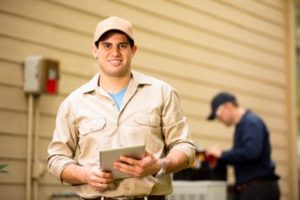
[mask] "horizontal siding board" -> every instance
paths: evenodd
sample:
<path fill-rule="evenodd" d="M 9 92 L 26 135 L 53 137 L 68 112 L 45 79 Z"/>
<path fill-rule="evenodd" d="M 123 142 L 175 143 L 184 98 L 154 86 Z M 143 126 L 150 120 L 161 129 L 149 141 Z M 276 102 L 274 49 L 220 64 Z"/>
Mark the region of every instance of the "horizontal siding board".
<path fill-rule="evenodd" d="M 23 77 L 23 71 L 21 65 L 21 63 L 18 63 L 10 62 L 6 60 L 1 60 L 0 58 L 0 65 L 1 69 L 0 78 L 0 85 L 2 84 L 9 85 L 17 87 L 22 87 L 23 85 L 23 81 L 22 83 Z M 0 50 L 0 55 L 1 53 L 1 51 L 5 51 L 7 49 L 2 49 L 4 50 Z"/>
<path fill-rule="evenodd" d="M 0 158 L 5 160 L 19 160 L 25 162 L 25 161 L 27 157 L 27 137 L 23 136 L 17 136 L 1 135 L 0 133 L 0 145 L 1 143 L 0 150 Z M 45 165 L 48 154 L 47 153 L 47 148 L 50 142 L 50 138 L 39 138 L 38 144 L 39 150 L 38 154 L 41 164 Z M 12 146 L 15 147 L 19 147 L 17 148 L 11 148 Z M 14 168 L 11 169 L 14 170 Z"/>
<path fill-rule="evenodd" d="M 286 0 L 257 0 L 258 2 L 263 3 L 269 6 L 277 9 L 278 10 L 284 10 L 285 6 L 284 6 L 286 2 Z"/>
<path fill-rule="evenodd" d="M 188 118 L 188 124 L 190 125 L 191 129 L 197 132 L 201 132 L 201 136 L 204 137 L 206 136 L 204 135 L 212 135 L 215 137 L 222 139 L 227 140 L 227 141 L 231 139 L 231 137 L 233 130 L 232 128 L 228 129 L 228 128 L 219 123 L 212 123 L 204 122 L 199 120 L 195 120 L 190 118 Z"/>
<path fill-rule="evenodd" d="M 55 117 L 51 117 L 42 115 L 40 119 L 40 135 L 44 137 L 51 138 L 52 138 L 53 133 L 55 126 Z"/>
<path fill-rule="evenodd" d="M 270 130 L 270 140 L 272 145 L 280 146 L 282 148 L 286 148 L 284 149 L 288 148 L 288 144 L 289 145 L 287 140 L 286 139 L 286 134 L 288 133 L 284 132 L 279 132 Z"/>
<path fill-rule="evenodd" d="M 40 181 L 41 185 L 48 186 L 61 185 L 59 181 L 57 180 L 58 179 L 52 176 L 48 173 L 46 174 L 44 174 L 46 175 L 42 177 Z M 69 190 L 73 187 L 67 187 L 63 190 Z"/>
<path fill-rule="evenodd" d="M 206 148 L 210 147 L 212 144 L 212 143 L 221 147 L 224 147 L 224 149 L 229 149 L 231 147 L 230 145 L 231 139 L 230 141 L 228 140 L 218 139 L 220 138 L 214 137 L 217 139 L 213 139 L 206 137 L 201 137 L 201 135 L 199 134 L 196 135 L 192 133 L 193 138 L 195 145 L 197 145 L 199 147 Z"/>
<path fill-rule="evenodd" d="M 243 105 L 247 105 L 248 107 L 252 109 L 252 108 L 256 110 L 257 109 L 264 111 L 268 111 L 266 110 L 272 109 L 274 114 L 283 114 L 283 116 L 286 116 L 287 114 L 286 108 L 284 104 L 276 104 L 275 102 L 268 100 L 263 99 L 265 98 L 260 98 L 253 96 L 242 95 L 238 93 L 237 94 L 238 98 L 242 106 Z M 268 106 L 268 109 L 263 109 L 266 108 L 267 108 Z M 275 108 L 277 109 L 274 109 Z"/>
<path fill-rule="evenodd" d="M 59 91 L 64 94 L 68 94 L 72 91 L 86 83 L 89 79 L 76 76 L 65 74 L 61 74 L 61 79 L 59 83 Z"/>
<path fill-rule="evenodd" d="M 7 173 L 0 173 L 0 184 L 10 184 L 14 183 L 21 184 L 25 184 L 26 178 L 26 164 L 25 160 L 10 160 L 0 159 L 0 163 L 2 164 L 6 164 L 8 165 L 5 169 L 9 172 Z"/>
<path fill-rule="evenodd" d="M 288 128 L 286 123 L 286 119 L 280 119 L 269 117 L 264 117 L 263 119 L 268 126 L 269 127 L 275 130 L 280 131 L 287 132 L 288 130 Z"/>
<path fill-rule="evenodd" d="M 145 59 L 142 56 L 133 62 L 138 66 L 141 66 L 149 68 L 149 70 L 154 70 L 159 71 L 173 75 L 182 77 L 187 80 L 195 84 L 212 85 L 216 87 L 226 87 L 231 88 L 243 91 L 266 96 L 266 98 L 270 97 L 271 98 L 275 97 L 275 99 L 285 99 L 284 95 L 285 93 L 284 88 L 255 80 L 250 80 L 243 77 L 239 78 L 236 74 L 224 73 L 223 71 L 212 69 L 203 65 L 190 64 L 188 63 L 172 61 L 172 59 L 166 58 L 162 58 L 162 56 L 152 56 L 153 58 L 157 57 L 162 59 L 159 60 L 163 61 L 158 63 L 155 61 L 159 59 Z M 145 64 L 144 60 L 149 60 Z M 258 87 L 261 90 L 257 90 Z"/>
<path fill-rule="evenodd" d="M 183 68 L 183 69 L 191 67 L 192 68 L 198 68 L 199 71 L 204 68 L 207 70 L 215 70 L 221 72 L 225 74 L 230 74 L 242 77 L 246 79 L 252 79 L 261 82 L 271 83 L 277 86 L 285 86 L 285 80 L 284 71 L 279 71 L 253 64 L 243 61 L 228 57 L 220 54 L 207 52 L 202 49 L 198 48 L 191 48 L 191 51 L 195 51 L 197 54 L 194 55 L 198 57 L 199 61 L 193 61 L 193 62 L 189 59 L 181 59 L 178 57 L 168 57 L 154 52 L 147 48 L 143 48 L 138 50 L 133 62 L 139 65 L 146 65 L 154 68 L 158 65 L 165 65 L 170 67 L 177 66 Z M 192 73 L 187 70 L 185 70 L 185 73 Z M 157 60 L 161 60 L 158 64 Z M 182 73 L 176 73 L 181 75 Z"/>
<path fill-rule="evenodd" d="M 284 28 L 270 23 L 257 18 L 246 14 L 243 12 L 219 3 L 220 2 L 214 1 L 210 1 L 206 0 L 202 1 L 194 0 L 187 1 L 179 0 L 172 0 L 170 1 L 179 2 L 188 5 L 192 8 L 196 8 L 201 12 L 205 12 L 217 17 L 221 20 L 226 20 L 245 28 L 250 31 L 254 31 L 265 35 L 269 35 L 271 37 L 276 38 L 279 40 L 284 40 Z"/>
<path fill-rule="evenodd" d="M 22 136 L 17 136 L 19 137 L 14 136 L 4 135 L 0 135 L 0 158 L 2 159 L 6 159 L 10 158 L 11 159 L 25 159 L 27 155 L 26 156 L 27 150 L 27 141 L 26 137 Z M 13 147 L 19 147 L 17 148 L 11 148 Z"/>
<path fill-rule="evenodd" d="M 79 77 L 92 77 L 93 75 L 98 69 L 95 59 L 91 56 L 92 57 L 81 56 L 75 55 L 69 52 L 62 51 L 55 48 L 51 48 L 40 45 L 35 43 L 31 43 L 27 41 L 17 40 L 14 38 L 0 36 L 0 59 L 8 60 L 10 62 L 23 63 L 26 57 L 29 56 L 38 54 L 48 58 L 59 60 L 61 72 L 65 72 L 66 73 L 75 75 Z M 18 84 L 22 84 L 22 79 L 17 81 Z M 21 78 L 19 74 L 18 79 Z M 19 47 L 22 46 L 22 48 Z"/>
<path fill-rule="evenodd" d="M 218 41 L 214 38 L 209 39 L 209 38 L 202 36 L 198 34 L 187 36 L 198 39 L 203 39 L 203 43 L 207 44 L 210 46 L 200 46 L 184 45 L 180 42 L 176 42 L 169 40 L 165 40 L 164 42 L 160 42 L 151 34 L 147 34 L 145 33 L 140 35 L 140 40 L 141 46 L 150 49 L 155 46 L 159 46 L 160 48 L 154 50 L 163 54 L 168 54 L 175 57 L 192 60 L 199 61 L 209 59 L 204 56 L 207 54 L 211 55 L 214 51 L 217 55 L 219 54 L 234 58 L 240 60 L 244 60 L 250 63 L 255 64 L 259 66 L 267 66 L 270 68 L 278 69 L 279 70 L 283 69 L 284 61 L 282 57 L 270 55 L 248 48 L 243 47 L 233 44 L 228 43 L 226 44 L 221 41 Z M 221 48 L 228 52 L 214 50 L 210 45 L 217 46 L 217 44 L 223 45 Z M 203 51 L 205 54 L 198 53 Z M 176 49 L 176 51 L 173 50 Z"/>
<path fill-rule="evenodd" d="M 90 14 L 80 13 L 75 10 L 67 9 L 61 6 L 50 3 L 46 1 L 37 0 L 17 1 L 5 0 L 1 0 L 0 3 L 1 12 L 7 13 L 34 21 L 54 26 L 61 29 L 66 29 L 70 31 L 74 31 L 84 35 L 92 35 L 93 30 L 96 26 L 94 20 L 90 20 L 93 18 Z M 76 20 L 79 18 L 81 20 Z M 52 14 L 55 13 L 55 15 Z"/>
<path fill-rule="evenodd" d="M 291 196 L 290 192 L 290 188 L 289 187 L 290 183 L 286 180 L 280 180 L 279 182 L 279 186 L 281 191 L 280 191 L 281 193 L 280 200 L 286 200 L 291 199 L 290 194 Z"/>
<path fill-rule="evenodd" d="M 2 133 L 14 135 L 24 135 L 27 129 L 27 114 L 23 112 L 16 112 L 6 111 L 0 110 L 0 132 Z"/>
<path fill-rule="evenodd" d="M 283 166 L 285 165 L 279 165 L 281 166 L 277 166 L 276 169 L 276 173 L 280 174 L 281 177 L 286 177 L 287 180 L 288 175 L 288 171 L 289 169 L 287 165 Z"/>
<path fill-rule="evenodd" d="M 39 159 L 42 161 L 40 162 L 46 163 L 48 155 L 47 150 L 49 144 L 52 139 L 52 137 L 50 138 L 43 138 L 39 140 Z"/>
<path fill-rule="evenodd" d="M 81 54 L 90 54 L 91 47 L 89 42 L 87 41 L 88 37 L 80 34 L 68 31 L 55 27 L 46 25 L 11 15 L 0 13 L 0 26 L 2 27 L 0 30 L 0 34 L 23 39 L 24 40 L 30 41 L 41 44 L 60 49 L 66 51 L 70 51 L 74 53 Z"/>
<path fill-rule="evenodd" d="M 54 117 L 56 114 L 61 103 L 65 98 L 65 96 L 60 96 L 48 95 L 44 95 L 41 97 L 40 104 L 40 112 L 43 114 L 48 115 L 48 117 Z"/>
<path fill-rule="evenodd" d="M 289 159 L 287 155 L 287 150 L 285 149 L 279 149 L 273 148 L 272 151 L 272 156 L 276 163 L 277 162 L 281 162 L 288 163 L 289 161 Z"/>
<path fill-rule="evenodd" d="M 257 18 L 264 20 L 267 20 L 272 23 L 276 24 L 280 26 L 284 26 L 285 22 L 285 18 L 284 13 L 282 10 L 278 10 L 274 9 L 271 7 L 260 3 L 256 1 L 251 1 L 243 0 L 245 1 L 236 0 L 233 0 L 229 1 L 221 1 L 221 2 L 229 5 L 235 8 L 240 9 L 241 9 L 241 11 L 248 13 L 256 17 Z"/>
<path fill-rule="evenodd" d="M 0 99 L 0 109 L 11 109 L 24 112 L 28 109 L 26 109 L 27 105 L 26 96 L 23 90 L 23 88 L 19 88 L 4 86 L 0 84 L 0 94 L 5 94 Z"/>
<path fill-rule="evenodd" d="M 26 196 L 26 190 L 25 185 L 13 184 L 15 185 L 7 184 L 3 184 L 5 185 L 0 185 L 0 192 L 1 196 L 0 199 L 3 200 L 24 200 Z"/>

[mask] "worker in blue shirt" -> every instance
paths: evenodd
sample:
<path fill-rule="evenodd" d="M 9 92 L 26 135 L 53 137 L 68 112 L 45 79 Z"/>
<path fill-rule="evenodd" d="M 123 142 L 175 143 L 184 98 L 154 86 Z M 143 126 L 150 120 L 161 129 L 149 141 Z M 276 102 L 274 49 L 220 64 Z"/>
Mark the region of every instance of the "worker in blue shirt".
<path fill-rule="evenodd" d="M 213 146 L 207 149 L 207 154 L 213 156 L 234 167 L 236 182 L 236 188 L 238 192 L 238 200 L 280 200 L 280 190 L 278 184 L 279 177 L 275 174 L 275 165 L 271 158 L 271 148 L 269 136 L 269 132 L 263 120 L 254 113 L 239 105 L 236 98 L 233 94 L 226 92 L 221 92 L 212 99 L 211 106 L 211 112 L 207 119 L 210 120 L 218 119 L 222 123 L 228 126 L 235 125 L 235 131 L 232 148 L 228 150 L 221 150 L 218 146 Z"/>

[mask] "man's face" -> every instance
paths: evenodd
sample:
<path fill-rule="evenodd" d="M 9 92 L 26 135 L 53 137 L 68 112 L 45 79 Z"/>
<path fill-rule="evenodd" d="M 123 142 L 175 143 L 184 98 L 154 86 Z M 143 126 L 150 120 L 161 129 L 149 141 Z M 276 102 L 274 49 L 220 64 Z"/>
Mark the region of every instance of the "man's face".
<path fill-rule="evenodd" d="M 95 45 L 93 48 L 93 54 L 97 58 L 100 68 L 101 75 L 111 77 L 120 78 L 130 74 L 130 69 L 131 61 L 136 51 L 136 46 L 131 47 L 128 40 L 127 36 L 121 33 L 114 33 L 104 40 L 99 42 L 98 49 Z"/>
<path fill-rule="evenodd" d="M 216 112 L 216 116 L 218 120 L 227 126 L 231 126 L 233 123 L 233 117 L 232 113 L 233 109 L 233 105 L 230 103 L 225 103 L 221 105 L 220 105 L 217 110 Z"/>

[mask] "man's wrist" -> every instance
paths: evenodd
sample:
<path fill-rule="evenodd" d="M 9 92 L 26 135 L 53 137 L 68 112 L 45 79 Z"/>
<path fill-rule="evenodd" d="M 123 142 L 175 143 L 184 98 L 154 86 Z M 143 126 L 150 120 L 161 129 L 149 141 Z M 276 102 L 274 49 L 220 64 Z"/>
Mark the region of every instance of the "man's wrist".
<path fill-rule="evenodd" d="M 159 171 L 155 174 L 155 177 L 160 177 L 166 174 L 167 172 L 167 161 L 164 159 L 159 159 L 160 167 Z"/>
<path fill-rule="evenodd" d="M 80 173 L 81 171 L 80 176 L 81 182 L 86 183 L 88 183 L 88 179 L 89 175 L 88 176 L 90 169 L 86 167 L 80 167 Z"/>

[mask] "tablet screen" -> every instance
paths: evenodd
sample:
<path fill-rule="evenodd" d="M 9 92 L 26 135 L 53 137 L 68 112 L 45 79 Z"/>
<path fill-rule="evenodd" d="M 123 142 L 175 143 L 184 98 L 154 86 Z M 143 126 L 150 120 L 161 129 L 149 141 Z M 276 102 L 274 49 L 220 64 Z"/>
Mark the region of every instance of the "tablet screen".
<path fill-rule="evenodd" d="M 121 156 L 126 156 L 131 157 L 137 159 L 141 159 L 144 157 L 145 153 L 145 144 L 139 144 L 137 145 L 120 147 L 116 148 L 101 150 L 99 151 L 100 161 L 100 169 L 104 171 L 110 171 L 113 173 L 114 179 L 127 178 L 131 176 L 129 175 L 121 172 L 113 168 L 113 164 L 116 160 L 117 162 Z"/>

